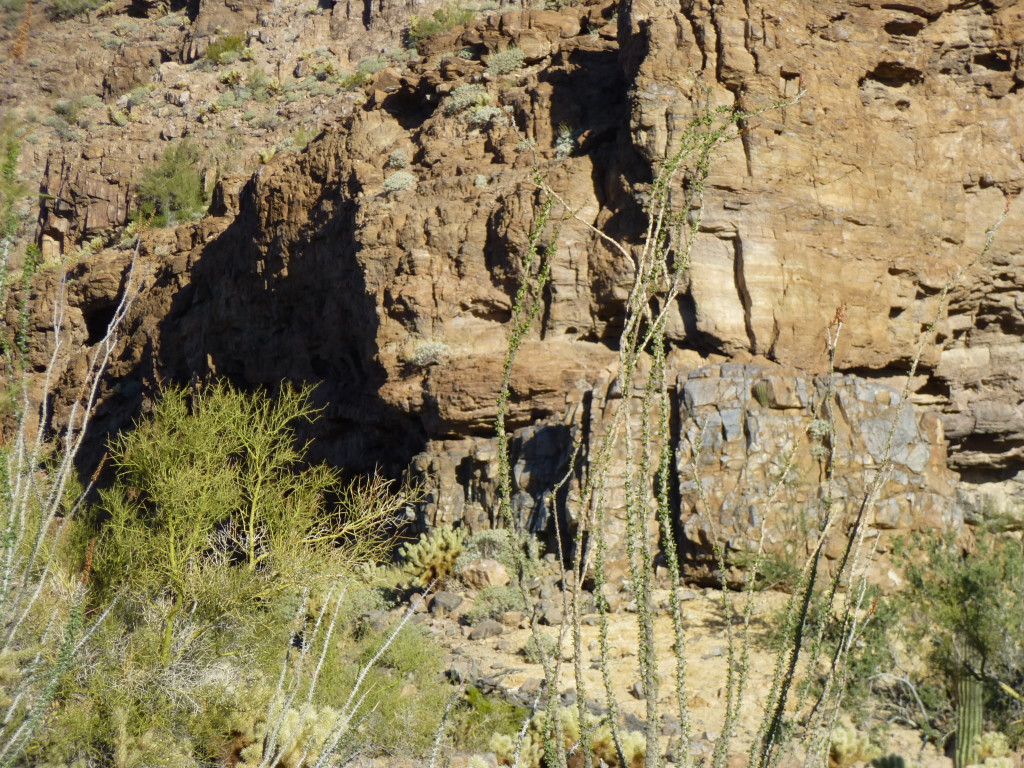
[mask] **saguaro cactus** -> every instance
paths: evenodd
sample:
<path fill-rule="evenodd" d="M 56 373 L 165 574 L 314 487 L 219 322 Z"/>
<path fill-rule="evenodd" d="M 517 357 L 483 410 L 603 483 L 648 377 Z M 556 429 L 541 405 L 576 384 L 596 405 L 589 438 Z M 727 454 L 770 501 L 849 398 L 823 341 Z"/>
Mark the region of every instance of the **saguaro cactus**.
<path fill-rule="evenodd" d="M 954 768 L 964 768 L 977 762 L 976 745 L 977 737 L 981 734 L 983 715 L 983 697 L 984 691 L 982 681 L 965 669 L 961 669 L 957 674 L 955 683 L 956 726 Z"/>

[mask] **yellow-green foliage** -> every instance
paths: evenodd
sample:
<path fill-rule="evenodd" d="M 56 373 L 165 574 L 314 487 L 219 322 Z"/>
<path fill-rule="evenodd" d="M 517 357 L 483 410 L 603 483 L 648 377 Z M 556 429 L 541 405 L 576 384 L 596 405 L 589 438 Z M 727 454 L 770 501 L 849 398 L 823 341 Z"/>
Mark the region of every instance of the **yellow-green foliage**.
<path fill-rule="evenodd" d="M 455 563 L 462 551 L 466 532 L 461 529 L 435 528 L 423 535 L 416 543 L 406 543 L 401 547 L 400 556 L 404 562 L 403 571 L 409 578 L 411 584 L 424 589 L 433 583 L 441 583 L 454 572 Z"/>
<path fill-rule="evenodd" d="M 24 765 L 96 765 L 183 768 L 214 764 L 247 746 L 237 739 L 266 720 L 285 656 L 296 637 L 312 638 L 309 628 L 328 594 L 343 595 L 328 652 L 317 669 L 319 687 L 307 686 L 295 701 L 315 707 L 310 733 L 325 719 L 324 709 L 344 702 L 361 670 L 381 646 L 382 638 L 360 633 L 357 618 L 369 609 L 387 608 L 378 592 L 353 576 L 361 566 L 390 550 L 390 520 L 409 498 L 378 478 L 348 485 L 333 469 L 303 464 L 304 446 L 294 441 L 294 422 L 316 417 L 307 392 L 285 388 L 276 400 L 215 385 L 204 389 L 168 391 L 148 419 L 110 444 L 110 466 L 116 475 L 91 512 L 72 522 L 68 542 L 58 551 L 63 560 L 42 595 L 42 624 L 81 587 L 82 563 L 91 551 L 88 611 L 107 614 L 87 644 L 70 662 L 48 707 L 45 726 L 26 747 Z M 440 653 L 425 634 L 408 626 L 367 674 L 364 689 L 367 696 L 354 713 L 373 745 L 390 750 L 429 744 L 449 690 L 440 673 Z M 39 651 L 27 646 L 0 658 L 0 679 L 18 677 Z"/>
<path fill-rule="evenodd" d="M 310 391 L 284 387 L 275 401 L 260 393 L 245 394 L 221 383 L 193 393 L 180 389 L 166 392 L 150 418 L 111 443 L 110 456 L 118 481 L 101 493 L 97 519 L 104 520 L 94 562 L 95 585 L 110 592 L 125 583 L 151 596 L 166 595 L 184 609 L 197 600 L 200 609 L 283 591 L 299 583 L 325 582 L 349 566 L 379 558 L 390 540 L 386 528 L 400 500 L 380 478 L 353 485 L 343 482 L 338 472 L 324 465 L 300 466 L 304 451 L 294 438 L 294 423 L 314 419 L 318 413 L 310 401 Z"/>
<path fill-rule="evenodd" d="M 407 35 L 407 40 L 410 47 L 414 47 L 419 41 L 438 33 L 467 23 L 473 19 L 473 11 L 450 4 L 435 10 L 431 16 L 413 16 L 410 20 Z"/>
<path fill-rule="evenodd" d="M 223 36 L 209 44 L 205 54 L 206 59 L 215 64 L 230 64 L 242 57 L 245 50 L 246 36 L 242 34 L 232 34 Z"/>

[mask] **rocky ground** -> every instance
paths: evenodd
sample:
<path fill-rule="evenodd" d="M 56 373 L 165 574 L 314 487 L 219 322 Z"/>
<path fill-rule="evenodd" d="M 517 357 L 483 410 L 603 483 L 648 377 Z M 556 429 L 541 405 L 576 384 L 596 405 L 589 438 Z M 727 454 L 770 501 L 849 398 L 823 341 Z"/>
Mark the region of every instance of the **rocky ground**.
<path fill-rule="evenodd" d="M 504 582 L 504 571 L 491 561 L 476 589 L 459 580 L 450 581 L 445 589 L 427 598 L 415 618 L 448 652 L 448 678 L 527 706 L 535 706 L 545 678 L 541 663 L 527 651 L 533 635 L 530 611 L 508 611 L 493 619 L 478 619 L 471 615 L 480 591 L 497 572 L 497 583 Z M 713 588 L 685 588 L 680 592 L 686 635 L 686 686 L 695 760 L 710 759 L 714 743 L 723 729 L 729 638 L 729 629 L 721 591 Z M 747 748 L 754 741 L 763 713 L 760 705 L 768 698 L 775 662 L 770 634 L 784 610 L 790 594 L 769 590 L 753 593 L 748 643 L 748 681 L 727 765 L 742 768 L 748 764 Z M 646 711 L 638 683 L 636 607 L 628 590 L 609 589 L 608 635 L 610 679 L 625 729 L 642 731 Z M 538 621 L 536 632 L 562 643 L 560 692 L 565 706 L 576 704 L 571 628 L 562 622 L 560 577 L 548 560 L 544 574 L 528 581 Z M 658 614 L 655 629 L 661 687 L 658 703 L 663 749 L 670 750 L 681 729 L 673 687 L 676 665 L 672 650 L 673 632 L 668 608 L 669 590 L 661 587 L 653 595 Z M 897 723 L 867 734 L 880 754 L 900 754 L 911 764 L 932 768 L 947 768 L 952 762 L 930 745 L 923 745 L 920 733 Z M 581 624 L 585 686 L 596 713 L 608 711 L 599 664 L 598 616 L 591 606 Z M 383 627 L 394 621 L 408 608 L 403 604 L 392 611 L 369 614 L 365 619 Z M 732 610 L 741 611 L 746 597 L 732 593 Z M 732 626 L 737 650 L 743 647 L 735 617 Z M 467 756 L 453 754 L 452 766 L 462 766 Z M 876 717 L 884 720 L 882 700 L 878 700 Z"/>

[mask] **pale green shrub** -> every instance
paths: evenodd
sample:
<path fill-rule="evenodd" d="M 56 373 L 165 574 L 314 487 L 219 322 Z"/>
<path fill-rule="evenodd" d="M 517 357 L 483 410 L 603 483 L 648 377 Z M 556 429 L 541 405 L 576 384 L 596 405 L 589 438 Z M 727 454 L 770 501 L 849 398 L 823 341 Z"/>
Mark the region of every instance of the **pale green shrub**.
<path fill-rule="evenodd" d="M 442 108 L 444 114 L 450 116 L 458 114 L 472 107 L 486 106 L 491 103 L 491 98 L 484 86 L 479 84 L 467 84 L 455 88 L 444 100 Z"/>
<path fill-rule="evenodd" d="M 500 107 L 494 106 L 477 106 L 471 108 L 465 112 L 465 119 L 472 127 L 486 127 L 494 125 L 508 125 L 508 119 L 505 113 Z"/>
<path fill-rule="evenodd" d="M 407 362 L 412 366 L 418 368 L 423 368 L 439 364 L 448 360 L 451 354 L 451 350 L 449 346 L 443 342 L 437 341 L 424 341 L 416 346 L 415 350 L 409 356 Z"/>
<path fill-rule="evenodd" d="M 524 65 L 525 59 L 523 51 L 517 47 L 511 47 L 501 51 L 495 52 L 488 57 L 486 71 L 493 75 L 498 75 L 507 74 L 520 68 Z"/>
<path fill-rule="evenodd" d="M 405 168 L 409 165 L 410 159 L 409 154 L 405 149 L 397 148 L 390 153 L 386 164 L 386 168 L 400 170 Z"/>
<path fill-rule="evenodd" d="M 406 190 L 415 186 L 416 182 L 416 178 L 413 174 L 406 171 L 395 171 L 386 177 L 383 182 L 383 189 L 387 192 L 393 192 Z"/>

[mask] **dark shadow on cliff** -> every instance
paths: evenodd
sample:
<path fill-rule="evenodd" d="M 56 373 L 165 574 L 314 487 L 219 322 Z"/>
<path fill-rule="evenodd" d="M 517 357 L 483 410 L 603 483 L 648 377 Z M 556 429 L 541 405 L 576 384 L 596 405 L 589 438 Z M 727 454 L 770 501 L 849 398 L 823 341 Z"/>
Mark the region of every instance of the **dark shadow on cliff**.
<path fill-rule="evenodd" d="M 320 419 L 300 436 L 311 441 L 310 459 L 325 460 L 351 474 L 376 470 L 396 476 L 427 440 L 419 424 L 390 410 L 375 394 L 386 376 L 376 361 L 376 308 L 366 288 L 354 238 L 356 206 L 344 179 L 326 179 L 319 186 L 316 199 L 288 202 L 306 206 L 310 218 L 294 237 L 275 230 L 269 214 L 285 193 L 271 182 L 259 186 L 251 179 L 242 193 L 239 214 L 221 235 L 204 247 L 191 272 L 191 280 L 175 294 L 170 311 L 160 325 L 156 370 L 165 381 L 182 383 L 221 377 L 242 388 L 261 388 L 273 393 L 282 381 L 315 385 L 314 401 L 324 409 Z"/>

